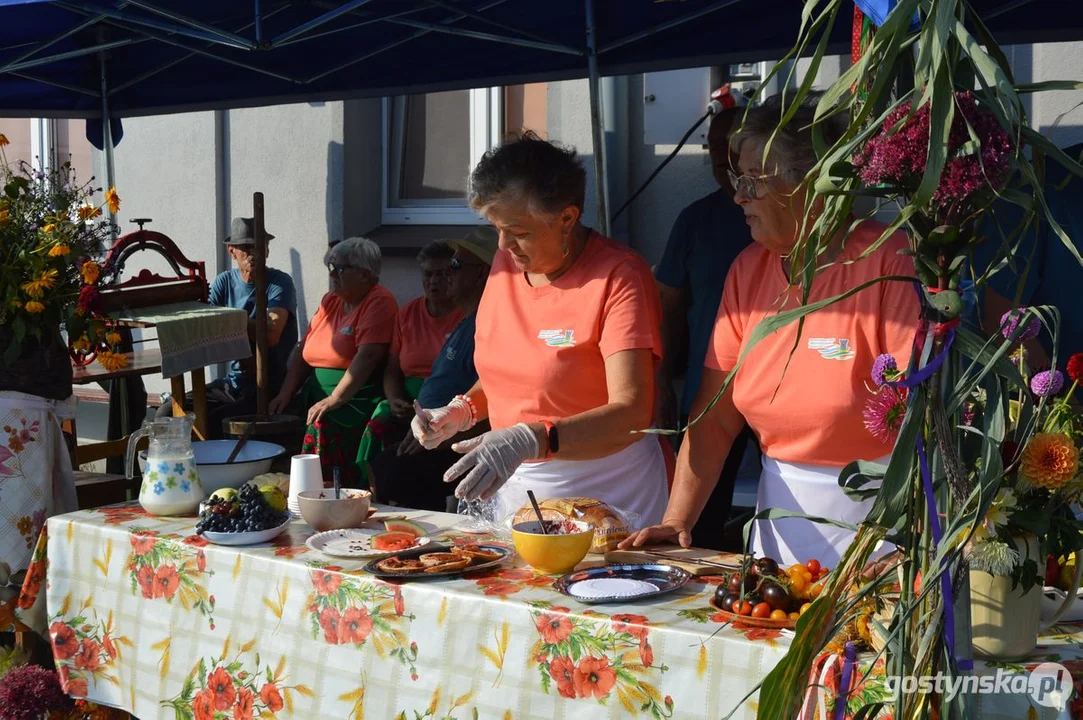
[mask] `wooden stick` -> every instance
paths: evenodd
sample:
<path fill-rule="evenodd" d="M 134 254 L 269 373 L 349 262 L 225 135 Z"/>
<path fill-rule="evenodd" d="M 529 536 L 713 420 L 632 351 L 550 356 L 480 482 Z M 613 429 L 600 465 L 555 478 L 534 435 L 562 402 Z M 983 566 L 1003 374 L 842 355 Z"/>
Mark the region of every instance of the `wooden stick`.
<path fill-rule="evenodd" d="M 194 430 L 203 438 L 208 437 L 208 424 L 209 420 L 207 403 L 205 374 L 204 367 L 192 369 L 191 374 L 193 393 L 193 411 L 195 415 Z"/>
<path fill-rule="evenodd" d="M 255 319 L 256 341 L 256 365 L 257 415 L 266 416 L 269 401 L 267 384 L 268 364 L 267 314 L 266 259 L 267 242 L 265 232 L 264 199 L 262 192 L 255 192 L 253 196 L 253 208 L 255 244 L 253 256 L 253 272 L 256 289 L 256 315 Z"/>

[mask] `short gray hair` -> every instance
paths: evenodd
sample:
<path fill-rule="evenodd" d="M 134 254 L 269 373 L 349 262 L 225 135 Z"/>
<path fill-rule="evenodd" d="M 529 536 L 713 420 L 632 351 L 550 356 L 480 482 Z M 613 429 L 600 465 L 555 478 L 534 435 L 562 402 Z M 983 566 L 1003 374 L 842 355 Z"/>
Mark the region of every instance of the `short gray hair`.
<path fill-rule="evenodd" d="M 325 264 L 338 260 L 349 264 L 360 269 L 369 270 L 378 282 L 382 266 L 382 254 L 378 244 L 367 238 L 358 236 L 345 239 L 337 243 L 326 252 L 324 259 Z"/>
<path fill-rule="evenodd" d="M 469 180 L 468 203 L 471 208 L 484 213 L 486 208 L 494 203 L 509 200 L 524 203 L 530 213 L 555 217 L 567 206 L 574 206 L 582 212 L 585 200 L 586 172 L 578 159 L 575 149 L 553 142 L 544 140 L 532 131 L 527 130 L 517 135 L 513 135 L 503 144 L 486 152 L 471 173 Z"/>
<path fill-rule="evenodd" d="M 802 104 L 783 128 L 778 129 L 784 113 L 790 111 L 790 105 L 783 106 L 781 95 L 772 96 L 759 105 L 748 110 L 741 124 L 735 128 L 731 137 L 731 148 L 739 155 L 746 144 L 754 143 L 762 150 L 770 140 L 770 156 L 777 165 L 780 174 L 795 184 L 800 183 L 818 161 L 813 144 L 811 127 L 815 121 L 816 105 L 820 100 L 821 93 L 810 93 Z M 833 145 L 844 133 L 848 122 L 845 113 L 838 113 L 819 122 L 828 146 Z"/>

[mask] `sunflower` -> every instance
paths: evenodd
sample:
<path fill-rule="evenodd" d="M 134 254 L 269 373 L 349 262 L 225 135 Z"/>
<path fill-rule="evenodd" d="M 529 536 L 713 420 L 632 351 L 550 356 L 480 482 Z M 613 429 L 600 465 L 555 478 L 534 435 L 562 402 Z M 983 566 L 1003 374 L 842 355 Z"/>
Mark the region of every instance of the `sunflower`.
<path fill-rule="evenodd" d="M 25 305 L 25 309 L 27 313 L 32 314 L 38 314 L 44 311 L 45 307 L 43 304 L 35 300 L 30 300 Z"/>
<path fill-rule="evenodd" d="M 80 221 L 84 221 L 95 218 L 101 215 L 102 213 L 101 209 L 92 205 L 83 205 L 78 208 L 78 217 Z"/>
<path fill-rule="evenodd" d="M 105 196 L 109 209 L 112 214 L 119 212 L 120 204 L 120 199 L 115 187 L 111 187 L 106 193 Z"/>
<path fill-rule="evenodd" d="M 1037 433 L 1030 440 L 1023 451 L 1020 466 L 1020 471 L 1024 478 L 1039 487 L 1054 490 L 1061 488 L 1076 476 L 1079 465 L 1079 456 L 1077 448 L 1068 436 L 1056 433 Z"/>
<path fill-rule="evenodd" d="M 59 257 L 68 255 L 70 253 L 70 249 L 68 245 L 64 244 L 59 244 L 52 247 L 49 251 L 48 255 L 51 257 Z"/>
<path fill-rule="evenodd" d="M 49 269 L 42 272 L 39 278 L 23 284 L 21 288 L 26 294 L 32 298 L 39 298 L 43 296 L 45 290 L 52 289 L 55 285 L 58 272 L 56 269 Z"/>
<path fill-rule="evenodd" d="M 122 339 L 120 334 L 116 332 L 110 332 L 105 335 L 105 340 L 108 345 L 113 346 L 120 344 Z"/>
<path fill-rule="evenodd" d="M 87 285 L 92 285 L 96 283 L 100 274 L 100 267 L 94 261 L 88 260 L 82 264 L 81 271 L 83 282 Z"/>

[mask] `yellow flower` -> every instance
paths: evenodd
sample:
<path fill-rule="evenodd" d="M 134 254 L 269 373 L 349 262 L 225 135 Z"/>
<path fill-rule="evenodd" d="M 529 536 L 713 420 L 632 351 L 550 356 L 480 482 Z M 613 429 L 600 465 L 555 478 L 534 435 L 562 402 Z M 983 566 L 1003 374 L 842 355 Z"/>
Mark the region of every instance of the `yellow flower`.
<path fill-rule="evenodd" d="M 106 334 L 106 343 L 112 346 L 118 345 L 121 341 L 121 334 L 114 332 L 110 332 Z"/>
<path fill-rule="evenodd" d="M 1079 451 L 1068 436 L 1055 433 L 1037 433 L 1030 440 L 1023 451 L 1020 467 L 1021 475 L 1036 486 L 1052 490 L 1061 488 L 1074 478 L 1079 468 Z"/>
<path fill-rule="evenodd" d="M 10 217 L 10 212 L 8 208 L 0 209 L 0 227 L 8 224 L 13 221 Z"/>
<path fill-rule="evenodd" d="M 115 214 L 119 211 L 120 205 L 120 199 L 118 194 L 114 187 L 112 187 L 106 192 L 105 196 L 110 212 Z"/>
<path fill-rule="evenodd" d="M 10 142 L 6 136 L 4 134 L 0 133 L 0 147 L 2 147 L 10 144 Z"/>
<path fill-rule="evenodd" d="M 50 234 L 55 231 L 57 225 L 51 223 L 44 225 L 41 229 L 41 231 L 46 234 Z"/>
<path fill-rule="evenodd" d="M 39 298 L 43 296 L 44 291 L 52 288 L 55 284 L 58 271 L 54 268 L 43 271 L 39 279 L 25 283 L 20 287 L 26 294 L 32 298 Z"/>
<path fill-rule="evenodd" d="M 25 305 L 25 309 L 28 313 L 33 314 L 37 314 L 43 312 L 45 306 L 41 303 L 35 300 L 30 300 Z"/>
<path fill-rule="evenodd" d="M 100 208 L 90 205 L 83 205 L 78 208 L 78 216 L 80 221 L 85 221 L 102 215 L 102 212 Z"/>
<path fill-rule="evenodd" d="M 107 370 L 111 372 L 128 366 L 128 359 L 126 355 L 122 353 L 118 353 L 108 350 L 104 350 L 96 354 L 97 361 Z"/>
<path fill-rule="evenodd" d="M 81 351 L 85 352 L 90 350 L 90 342 L 85 332 L 81 337 L 72 343 L 72 348 L 77 351 Z"/>
<path fill-rule="evenodd" d="M 22 301 L 15 299 L 10 302 L 12 308 L 16 309 L 20 309 L 24 306 L 23 305 Z"/>
<path fill-rule="evenodd" d="M 70 253 L 70 249 L 68 245 L 63 244 L 59 244 L 52 247 L 49 251 L 48 255 L 51 257 L 56 257 L 65 256 Z"/>
<path fill-rule="evenodd" d="M 100 267 L 94 261 L 88 260 L 82 264 L 81 272 L 84 284 L 91 285 L 96 283 L 100 274 Z"/>

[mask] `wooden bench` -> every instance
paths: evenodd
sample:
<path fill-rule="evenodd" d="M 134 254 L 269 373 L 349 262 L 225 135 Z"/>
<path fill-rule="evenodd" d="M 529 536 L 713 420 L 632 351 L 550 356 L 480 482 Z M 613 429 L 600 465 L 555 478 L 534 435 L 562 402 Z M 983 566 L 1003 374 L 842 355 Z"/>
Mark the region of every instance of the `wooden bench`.
<path fill-rule="evenodd" d="M 79 510 L 87 509 L 124 502 L 137 497 L 139 490 L 139 479 L 129 480 L 121 475 L 102 473 L 94 473 L 74 471 Z"/>

